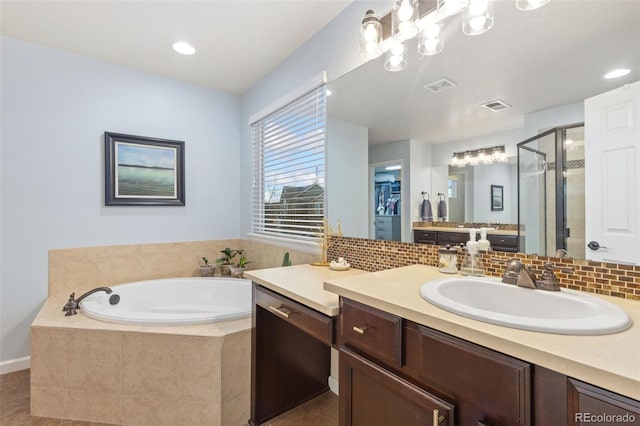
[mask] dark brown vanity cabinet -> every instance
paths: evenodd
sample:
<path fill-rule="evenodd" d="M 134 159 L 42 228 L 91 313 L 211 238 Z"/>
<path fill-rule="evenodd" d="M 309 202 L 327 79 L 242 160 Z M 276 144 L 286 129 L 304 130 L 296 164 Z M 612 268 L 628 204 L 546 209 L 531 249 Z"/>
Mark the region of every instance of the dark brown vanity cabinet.
<path fill-rule="evenodd" d="M 568 423 L 570 425 L 594 424 L 601 425 L 640 425 L 640 402 L 573 379 L 568 379 L 568 402 L 569 408 L 568 412 L 569 416 Z"/>
<path fill-rule="evenodd" d="M 530 425 L 530 365 L 524 362 L 422 326 L 393 315 L 347 299 L 342 299 L 340 323 L 340 426 L 378 425 L 382 426 L 409 425 Z"/>
<path fill-rule="evenodd" d="M 464 244 L 469 240 L 469 236 L 468 232 L 460 232 L 413 230 L 414 243 L 438 245 L 443 246 L 449 245 L 454 246 Z M 490 243 L 492 250 L 506 252 L 518 252 L 518 241 L 519 237 L 516 235 L 488 234 L 487 238 Z M 480 237 L 478 232 L 476 240 Z"/>

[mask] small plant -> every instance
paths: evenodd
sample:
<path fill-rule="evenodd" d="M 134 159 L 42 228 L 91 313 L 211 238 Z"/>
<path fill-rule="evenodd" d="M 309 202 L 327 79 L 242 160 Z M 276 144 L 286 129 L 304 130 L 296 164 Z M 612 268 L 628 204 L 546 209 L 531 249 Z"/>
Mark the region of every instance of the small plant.
<path fill-rule="evenodd" d="M 223 265 L 231 264 L 231 261 L 242 251 L 240 250 L 233 250 L 228 247 L 221 251 L 222 254 L 223 252 L 223 256 L 216 260 L 216 264 Z"/>
<path fill-rule="evenodd" d="M 200 266 L 200 273 L 202 277 L 210 277 L 214 276 L 215 270 L 215 265 L 210 265 L 208 259 L 205 257 L 201 257 L 202 261 L 204 264 Z"/>
<path fill-rule="evenodd" d="M 237 266 L 240 268 L 245 268 L 248 263 L 252 263 L 252 261 L 248 261 L 245 256 L 243 250 L 239 250 L 239 253 L 240 257 Z"/>
<path fill-rule="evenodd" d="M 285 252 L 283 259 L 282 265 L 283 267 L 290 266 L 291 266 L 292 262 L 291 264 L 290 256 L 289 252 Z"/>

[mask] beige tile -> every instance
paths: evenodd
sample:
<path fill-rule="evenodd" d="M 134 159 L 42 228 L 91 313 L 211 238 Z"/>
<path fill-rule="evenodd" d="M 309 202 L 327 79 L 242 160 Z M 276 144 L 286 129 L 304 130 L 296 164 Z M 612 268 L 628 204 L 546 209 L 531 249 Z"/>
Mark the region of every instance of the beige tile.
<path fill-rule="evenodd" d="M 223 398 L 221 405 L 222 412 L 221 423 L 223 426 L 230 425 L 246 425 L 250 417 L 250 393 L 245 393 L 247 394 L 238 395 L 232 398 Z"/>
<path fill-rule="evenodd" d="M 219 404 L 189 401 L 184 401 L 180 400 L 178 404 L 178 409 L 176 421 L 176 425 L 185 426 L 220 425 L 233 425 L 237 423 L 221 423 L 221 416 Z"/>
<path fill-rule="evenodd" d="M 60 418 L 66 418 L 66 391 L 62 388 L 47 388 L 32 385 L 30 394 L 31 402 L 31 414 L 36 416 Z"/>
<path fill-rule="evenodd" d="M 126 425 L 143 426 L 174 426 L 178 425 L 177 419 L 177 415 L 179 408 L 179 404 L 177 400 L 169 399 L 152 399 L 139 396 L 130 396 L 122 399 L 122 424 Z"/>
<path fill-rule="evenodd" d="M 121 421 L 121 407 L 120 403 L 121 397 L 118 393 L 107 393 L 91 392 L 83 390 L 81 391 L 67 391 L 66 402 L 67 400 L 67 418 L 84 421 L 108 423 L 119 424 Z"/>
<path fill-rule="evenodd" d="M 176 344 L 176 336 L 157 334 L 133 333 L 124 333 L 122 351 L 122 393 L 126 395 L 146 395 L 150 398 L 157 398 L 178 397 L 178 389 L 177 372 L 179 348 Z"/>
<path fill-rule="evenodd" d="M 31 384 L 37 386 L 52 388 L 52 387 L 63 388 L 66 386 L 66 360 L 67 348 L 74 344 L 71 339 L 71 331 L 52 328 L 31 327 Z"/>
<path fill-rule="evenodd" d="M 4 404 L 11 401 L 21 399 L 28 398 L 29 396 L 30 370 L 28 369 L 18 371 L 1 375 L 0 376 L 0 403 Z"/>
<path fill-rule="evenodd" d="M 174 340 L 178 358 L 177 369 L 177 394 L 180 399 L 203 402 L 214 402 L 219 403 L 220 398 L 221 354 L 221 338 L 176 336 Z"/>
<path fill-rule="evenodd" d="M 224 338 L 222 354 L 222 391 L 223 401 L 227 401 L 236 397 L 250 393 L 251 348 L 251 330 L 245 330 L 245 331 L 225 336 Z"/>
<path fill-rule="evenodd" d="M 120 372 L 122 345 L 122 333 L 93 330 L 89 331 L 73 330 L 71 333 L 73 344 L 68 350 L 67 390 L 83 390 L 103 393 L 107 392 L 116 393 L 120 392 L 121 386 Z"/>

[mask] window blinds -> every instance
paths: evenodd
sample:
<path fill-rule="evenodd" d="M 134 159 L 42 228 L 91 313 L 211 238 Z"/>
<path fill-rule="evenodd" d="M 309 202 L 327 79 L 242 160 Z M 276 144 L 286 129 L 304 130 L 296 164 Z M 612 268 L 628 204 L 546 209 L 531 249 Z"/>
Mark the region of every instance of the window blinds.
<path fill-rule="evenodd" d="M 322 227 L 325 210 L 325 152 L 326 102 L 325 85 L 321 84 L 290 103 L 251 124 L 253 182 L 252 197 L 252 232 L 262 234 L 300 240 L 312 240 L 322 237 Z"/>

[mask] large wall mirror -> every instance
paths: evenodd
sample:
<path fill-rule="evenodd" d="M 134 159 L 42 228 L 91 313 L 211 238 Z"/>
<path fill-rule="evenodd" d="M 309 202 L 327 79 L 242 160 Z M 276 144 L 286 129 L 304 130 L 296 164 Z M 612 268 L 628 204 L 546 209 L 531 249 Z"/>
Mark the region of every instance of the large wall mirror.
<path fill-rule="evenodd" d="M 443 29 L 444 49 L 438 56 L 420 56 L 414 39 L 408 43 L 407 69 L 399 72 L 386 71 L 383 57 L 371 61 L 328 84 L 328 194 L 330 223 L 340 220 L 345 236 L 413 241 L 412 223 L 421 220 L 422 199 L 428 195 L 432 203 L 434 220 L 438 220 L 437 202 L 444 197 L 447 207 L 446 222 L 484 222 L 514 225 L 518 223 L 518 181 L 533 182 L 537 166 L 552 179 L 553 158 L 530 158 L 519 176 L 517 163 L 519 143 L 555 128 L 571 126 L 584 121 L 583 100 L 640 79 L 640 1 L 554 1 L 539 10 L 520 12 L 511 1 L 496 1 L 494 7 L 495 25 L 488 33 L 478 36 L 463 35 L 459 15 L 449 19 Z M 453 153 L 504 145 L 506 162 L 460 167 L 450 166 Z M 573 143 L 571 168 L 585 167 L 579 158 L 584 137 L 579 128 L 564 133 L 563 146 Z M 604 74 L 615 68 L 629 68 L 631 73 L 619 79 L 603 79 Z M 571 182 L 571 195 L 579 201 L 586 190 L 575 177 Z M 511 107 L 495 111 L 481 105 L 499 99 Z M 536 208 L 539 218 L 549 214 L 550 206 L 530 203 L 527 208 Z M 381 234 L 375 217 L 382 215 L 392 217 Z M 539 244 L 519 248 L 530 253 L 542 253 Z M 571 231 L 578 236 L 585 223 L 578 220 Z M 574 249 L 569 256 L 583 259 L 584 250 Z M 581 209 L 571 206 L 571 215 L 578 217 Z M 501 198 L 498 205 L 496 187 L 500 187 Z M 435 82 L 435 88 L 426 87 Z"/>

